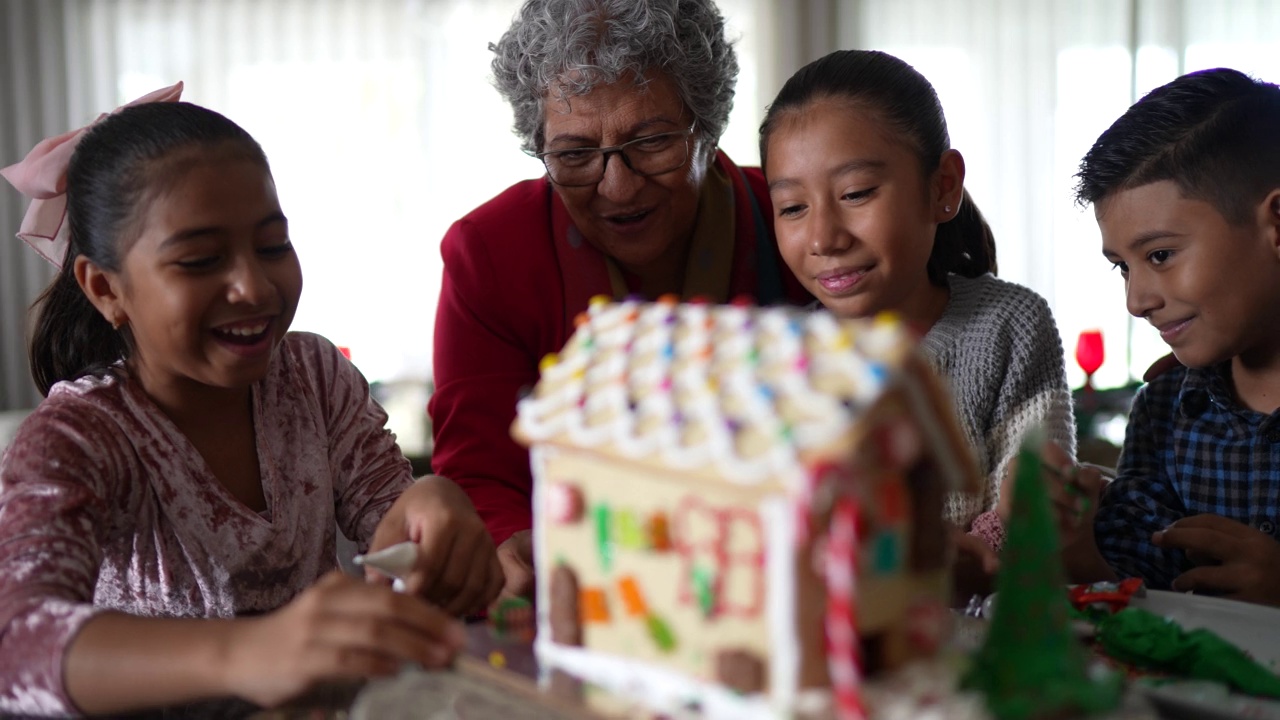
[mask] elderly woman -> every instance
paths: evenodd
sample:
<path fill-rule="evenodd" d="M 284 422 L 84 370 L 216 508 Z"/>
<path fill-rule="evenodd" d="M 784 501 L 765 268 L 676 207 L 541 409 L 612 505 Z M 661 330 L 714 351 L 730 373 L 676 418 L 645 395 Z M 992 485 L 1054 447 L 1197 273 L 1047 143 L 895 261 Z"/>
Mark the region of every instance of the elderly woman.
<path fill-rule="evenodd" d="M 495 85 L 512 106 L 524 149 L 544 161 L 546 176 L 516 184 L 456 222 L 443 239 L 444 275 L 435 332 L 435 393 L 429 406 L 435 430 L 434 469 L 465 488 L 499 546 L 510 595 L 531 591 L 531 479 L 527 452 L 508 436 L 518 394 L 537 380 L 539 359 L 561 348 L 592 295 L 657 297 L 664 294 L 722 302 L 745 295 L 762 304 L 808 298 L 777 256 L 768 191 L 759 169 L 738 167 L 716 146 L 731 109 L 738 64 L 713 0 L 527 0 L 501 40 L 493 46 Z"/>

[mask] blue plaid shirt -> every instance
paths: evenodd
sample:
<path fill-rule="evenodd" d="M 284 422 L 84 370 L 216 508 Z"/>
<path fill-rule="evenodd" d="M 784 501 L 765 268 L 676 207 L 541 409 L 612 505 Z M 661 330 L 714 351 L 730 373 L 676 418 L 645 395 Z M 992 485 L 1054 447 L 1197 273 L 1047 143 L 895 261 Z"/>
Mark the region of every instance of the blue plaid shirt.
<path fill-rule="evenodd" d="M 1178 367 L 1159 376 L 1139 391 L 1133 404 L 1116 478 L 1102 498 L 1094 526 L 1098 546 L 1107 563 L 1122 577 L 1142 577 L 1152 589 L 1167 589 L 1176 577 L 1193 567 L 1182 551 L 1157 548 L 1151 541 L 1151 534 L 1186 516 L 1209 513 L 1243 522 L 1275 538 L 1280 534 L 1280 411 L 1268 415 L 1246 409 L 1234 399 L 1228 375 L 1229 365 L 1200 369 Z"/>

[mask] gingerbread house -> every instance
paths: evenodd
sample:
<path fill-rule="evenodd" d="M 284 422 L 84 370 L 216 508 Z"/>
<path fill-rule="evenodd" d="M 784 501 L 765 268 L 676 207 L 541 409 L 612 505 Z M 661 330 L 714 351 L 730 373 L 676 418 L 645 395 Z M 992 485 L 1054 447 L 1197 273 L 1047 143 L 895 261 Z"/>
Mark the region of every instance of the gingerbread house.
<path fill-rule="evenodd" d="M 941 512 L 946 492 L 975 490 L 978 474 L 945 392 L 915 351 L 916 337 L 893 316 L 861 321 L 840 320 L 823 311 L 598 299 L 577 321 L 577 329 L 561 353 L 543 359 L 539 384 L 519 404 L 514 434 L 530 447 L 534 479 L 534 540 L 537 575 L 538 657 L 544 668 L 558 669 L 664 714 L 738 718 L 858 716 L 863 678 L 936 652 L 948 618 L 950 547 Z"/>

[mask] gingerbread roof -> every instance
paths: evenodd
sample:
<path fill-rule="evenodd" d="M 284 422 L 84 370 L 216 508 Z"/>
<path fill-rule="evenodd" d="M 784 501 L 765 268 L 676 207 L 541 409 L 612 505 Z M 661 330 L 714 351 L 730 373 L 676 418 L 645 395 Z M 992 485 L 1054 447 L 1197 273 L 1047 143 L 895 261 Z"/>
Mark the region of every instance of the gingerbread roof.
<path fill-rule="evenodd" d="M 824 448 L 846 434 L 865 410 L 903 370 L 917 340 L 895 316 L 884 314 L 872 320 L 842 320 L 824 311 L 676 303 L 610 302 L 597 298 L 577 321 L 578 327 L 560 354 L 543 358 L 540 380 L 531 394 L 519 402 L 515 433 L 528 444 L 551 443 L 588 448 L 684 470 L 711 469 L 733 482 L 750 483 L 792 476 L 803 451 Z"/>

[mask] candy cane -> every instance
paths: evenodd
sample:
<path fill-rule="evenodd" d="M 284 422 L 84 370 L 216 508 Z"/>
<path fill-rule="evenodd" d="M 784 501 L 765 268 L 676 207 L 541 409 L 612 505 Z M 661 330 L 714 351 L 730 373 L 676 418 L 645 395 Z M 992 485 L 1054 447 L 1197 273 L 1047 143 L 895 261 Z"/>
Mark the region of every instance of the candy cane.
<path fill-rule="evenodd" d="M 865 720 L 866 714 L 862 702 L 860 690 L 862 674 L 858 654 L 856 601 L 857 549 L 857 504 L 851 497 L 841 496 L 833 506 L 826 549 L 826 565 L 827 605 L 825 619 L 828 670 L 836 702 L 837 717 L 843 720 Z"/>

